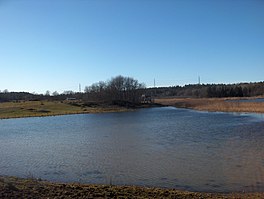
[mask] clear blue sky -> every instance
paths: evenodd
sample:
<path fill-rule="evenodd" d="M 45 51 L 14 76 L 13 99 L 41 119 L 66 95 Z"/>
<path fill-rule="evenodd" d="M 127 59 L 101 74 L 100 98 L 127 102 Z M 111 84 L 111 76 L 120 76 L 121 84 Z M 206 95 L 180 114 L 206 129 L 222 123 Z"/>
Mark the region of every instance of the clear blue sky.
<path fill-rule="evenodd" d="M 264 81 L 264 0 L 258 0 L 112 0 L 0 0 L 0 90 L 37 92 L 43 94 L 46 90 L 62 92 L 66 90 L 78 91 L 79 82 L 84 86 L 119 75 L 130 76 L 144 83 L 149 87 L 153 86 L 153 81 L 155 77 L 157 86 L 170 86 L 197 83 L 199 75 L 202 83 L 230 83 Z"/>

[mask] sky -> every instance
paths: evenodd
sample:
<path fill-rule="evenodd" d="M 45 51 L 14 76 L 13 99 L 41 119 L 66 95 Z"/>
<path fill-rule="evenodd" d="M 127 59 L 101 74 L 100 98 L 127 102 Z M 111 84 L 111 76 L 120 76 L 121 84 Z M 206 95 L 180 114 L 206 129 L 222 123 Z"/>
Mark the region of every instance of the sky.
<path fill-rule="evenodd" d="M 96 82 L 108 80 L 118 75 L 128 76 L 145 83 L 147 87 L 152 87 L 155 79 L 157 86 L 171 86 L 197 83 L 199 75 L 202 83 L 226 83 L 255 82 L 264 80 L 264 0 L 258 0 L 118 0 L 0 0 L 0 90 L 21 91 L 40 93 L 44 93 L 48 90 L 61 92 L 70 90 L 78 91 L 80 83 L 83 88 Z"/>

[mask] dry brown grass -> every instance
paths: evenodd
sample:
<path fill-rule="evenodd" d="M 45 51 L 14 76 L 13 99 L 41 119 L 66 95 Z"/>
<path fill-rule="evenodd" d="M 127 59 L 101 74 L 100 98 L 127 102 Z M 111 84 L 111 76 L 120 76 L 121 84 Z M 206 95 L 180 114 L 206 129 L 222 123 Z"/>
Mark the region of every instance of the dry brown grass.
<path fill-rule="evenodd" d="M 237 102 L 227 101 L 225 100 L 232 99 L 239 99 L 237 98 L 197 98 L 199 99 L 191 98 L 167 98 L 163 99 L 162 98 L 158 99 L 155 99 L 155 102 L 158 103 L 165 105 L 173 106 L 181 108 L 189 108 L 197 110 L 208 111 L 229 112 L 249 112 L 260 113 L 264 113 L 264 102 Z"/>
<path fill-rule="evenodd" d="M 189 192 L 172 189 L 152 188 L 133 186 L 121 186 L 101 185 L 73 184 L 59 183 L 55 183 L 33 179 L 23 179 L 15 177 L 6 177 L 0 176 L 0 198 L 68 198 L 143 198 L 174 198 L 183 199 L 202 198 L 206 199 L 215 198 L 221 199 L 228 198 L 240 198 L 244 199 L 249 198 L 262 198 L 264 197 L 263 193 L 245 193 L 247 194 L 237 193 L 225 194 L 209 193 Z"/>

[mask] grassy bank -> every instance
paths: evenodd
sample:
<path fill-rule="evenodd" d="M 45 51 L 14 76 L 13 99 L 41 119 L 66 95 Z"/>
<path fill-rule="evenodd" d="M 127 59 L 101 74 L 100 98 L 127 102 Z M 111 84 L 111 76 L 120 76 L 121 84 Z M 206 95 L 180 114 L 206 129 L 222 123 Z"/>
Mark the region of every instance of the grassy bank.
<path fill-rule="evenodd" d="M 6 177 L 0 176 L 0 198 L 177 198 L 181 199 L 202 198 L 216 198 L 220 199 L 225 198 L 263 198 L 264 196 L 262 193 L 253 193 L 243 194 L 239 193 L 233 194 L 202 193 L 194 192 L 181 191 L 173 189 L 152 188 L 133 186 L 122 186 L 100 185 L 94 185 L 66 183 L 55 183 L 33 179 L 25 179 L 14 177 Z"/>
<path fill-rule="evenodd" d="M 225 101 L 228 99 L 235 99 L 233 98 L 168 98 L 160 98 L 155 100 L 156 105 L 142 105 L 138 107 L 131 108 L 126 108 L 126 106 L 103 104 L 85 103 L 78 101 L 74 102 L 64 101 L 30 101 L 8 102 L 0 103 L 0 119 L 30 117 L 50 116 L 70 114 L 95 113 L 114 112 L 121 112 L 134 110 L 136 108 L 152 106 L 157 106 L 157 104 L 173 106 L 181 108 L 189 108 L 197 110 L 208 111 L 233 112 L 247 112 L 264 113 L 264 102 L 243 102 Z"/>
<path fill-rule="evenodd" d="M 264 102 L 246 102 L 228 101 L 228 99 L 242 99 L 240 98 L 163 98 L 165 99 L 159 98 L 161 99 L 155 99 L 155 102 L 158 103 L 165 105 L 174 106 L 180 108 L 189 108 L 197 110 L 206 111 L 231 112 L 247 112 L 260 113 L 264 113 Z"/>
<path fill-rule="evenodd" d="M 0 103 L 0 119 L 14 118 L 27 117 L 52 116 L 57 115 L 74 114 L 89 113 L 93 113 L 114 112 L 119 112 L 128 111 L 128 109 L 124 107 L 117 106 L 111 105 L 98 105 L 90 103 L 91 104 L 85 104 L 81 102 L 56 101 L 21 101 L 17 102 L 8 102 Z"/>

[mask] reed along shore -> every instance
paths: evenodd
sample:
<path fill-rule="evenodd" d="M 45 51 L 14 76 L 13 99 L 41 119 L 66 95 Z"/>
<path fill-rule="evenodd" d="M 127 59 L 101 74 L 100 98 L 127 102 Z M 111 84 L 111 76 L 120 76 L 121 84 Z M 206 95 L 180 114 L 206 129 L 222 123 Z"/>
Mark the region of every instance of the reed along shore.
<path fill-rule="evenodd" d="M 161 98 L 155 99 L 155 102 L 164 105 L 169 106 L 173 106 L 179 108 L 187 108 L 201 111 L 220 112 L 236 112 L 255 113 L 264 113 L 264 102 L 253 102 L 239 101 L 242 99 L 246 100 L 247 99 L 251 99 L 249 100 L 255 99 L 257 98 L 178 98 L 174 97 L 176 98 Z"/>

